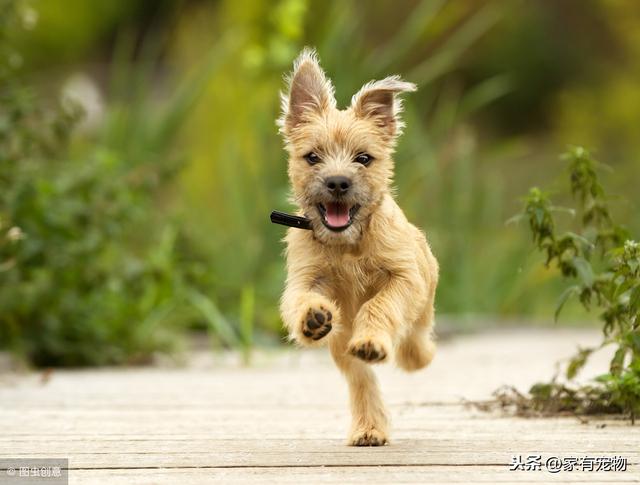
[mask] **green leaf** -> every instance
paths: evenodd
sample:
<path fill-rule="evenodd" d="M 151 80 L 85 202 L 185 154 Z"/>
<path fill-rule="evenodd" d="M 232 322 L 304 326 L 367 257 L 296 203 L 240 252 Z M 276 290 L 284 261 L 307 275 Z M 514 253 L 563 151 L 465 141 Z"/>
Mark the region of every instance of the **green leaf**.
<path fill-rule="evenodd" d="M 608 384 L 612 382 L 615 378 L 609 373 L 604 373 L 606 374 L 599 375 L 594 378 L 594 380 L 601 383 Z"/>
<path fill-rule="evenodd" d="M 446 0 L 422 0 L 422 2 L 416 7 L 403 25 L 398 30 L 391 40 L 380 48 L 376 50 L 367 58 L 366 63 L 371 69 L 380 70 L 386 70 L 395 61 L 405 56 L 415 45 L 419 41 L 420 37 L 430 25 L 432 21 L 441 10 L 446 3 Z"/>
<path fill-rule="evenodd" d="M 577 374 L 584 366 L 588 358 L 594 350 L 593 348 L 580 348 L 577 354 L 570 360 L 566 373 L 567 379 L 573 379 Z"/>
<path fill-rule="evenodd" d="M 587 260 L 579 256 L 575 256 L 572 260 L 574 266 L 577 272 L 579 278 L 582 284 L 586 286 L 592 286 L 594 281 L 594 276 L 593 269 L 591 265 Z"/>
<path fill-rule="evenodd" d="M 214 301 L 196 290 L 192 289 L 187 292 L 187 298 L 195 308 L 199 310 L 211 328 L 222 341 L 222 342 L 231 347 L 238 347 L 240 343 L 238 338 L 235 333 L 233 327 L 227 320 L 220 311 Z"/>
<path fill-rule="evenodd" d="M 247 285 L 242 288 L 240 307 L 240 334 L 243 352 L 243 359 L 246 365 L 250 360 L 250 350 L 252 345 L 255 314 L 255 293 L 253 285 Z"/>
<path fill-rule="evenodd" d="M 467 116 L 486 106 L 492 102 L 506 95 L 514 90 L 513 82 L 507 74 L 500 74 L 483 81 L 476 86 L 470 89 L 468 93 L 463 98 L 459 108 L 459 115 L 463 116 Z"/>
<path fill-rule="evenodd" d="M 572 216 L 573 218 L 576 214 L 576 210 L 572 208 L 570 208 L 559 206 L 550 206 L 548 211 L 555 212 L 566 213 Z"/>
<path fill-rule="evenodd" d="M 619 347 L 610 363 L 610 371 L 612 375 L 617 376 L 621 374 L 623 368 L 624 360 L 626 354 L 629 349 L 626 347 Z"/>
<path fill-rule="evenodd" d="M 505 225 L 517 224 L 518 223 L 524 218 L 525 218 L 525 214 L 521 213 L 519 214 L 517 214 L 508 219 L 505 223 Z"/>
<path fill-rule="evenodd" d="M 456 61 L 463 55 L 466 50 L 501 19 L 501 10 L 498 5 L 488 4 L 467 20 L 450 36 L 444 41 L 439 51 L 432 56 L 428 56 L 407 74 L 407 78 L 414 80 L 422 84 L 426 84 L 447 73 L 456 66 Z"/>
<path fill-rule="evenodd" d="M 637 355 L 640 359 L 640 330 L 636 330 L 638 331 L 633 331 L 627 334 L 627 340 L 631 348 L 633 353 Z"/>
<path fill-rule="evenodd" d="M 575 241 L 579 241 L 580 242 L 587 247 L 591 249 L 595 247 L 593 243 L 587 239 L 585 237 L 570 231 L 569 231 L 565 233 L 565 236 L 568 236 Z"/>
<path fill-rule="evenodd" d="M 629 305 L 632 310 L 637 310 L 640 305 L 640 285 L 636 285 L 633 289 L 630 294 L 629 301 Z"/>
<path fill-rule="evenodd" d="M 553 385 L 546 383 L 536 383 L 529 389 L 529 393 L 536 399 L 542 401 L 550 399 L 551 395 L 553 391 Z"/>
<path fill-rule="evenodd" d="M 558 301 L 554 315 L 554 321 L 558 322 L 557 321 L 560 313 L 563 307 L 570 297 L 576 296 L 580 293 L 581 289 L 579 286 L 575 285 L 567 288 L 561 295 Z"/>
<path fill-rule="evenodd" d="M 535 216 L 536 222 L 538 225 L 541 225 L 544 219 L 545 212 L 544 209 L 540 208 L 535 208 L 534 212 Z"/>

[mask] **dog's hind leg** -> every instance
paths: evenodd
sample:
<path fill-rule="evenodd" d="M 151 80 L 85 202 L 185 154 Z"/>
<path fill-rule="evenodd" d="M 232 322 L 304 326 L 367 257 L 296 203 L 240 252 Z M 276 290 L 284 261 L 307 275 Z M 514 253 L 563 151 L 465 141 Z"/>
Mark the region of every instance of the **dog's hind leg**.
<path fill-rule="evenodd" d="M 435 311 L 434 306 L 435 294 L 438 277 L 438 267 L 437 262 L 427 246 L 422 246 L 424 251 L 425 259 L 420 261 L 424 264 L 425 271 L 428 275 L 428 300 L 422 314 L 411 326 L 407 333 L 401 337 L 395 348 L 395 358 L 398 366 L 407 371 L 414 371 L 426 367 L 433 359 L 436 348 L 433 332 Z"/>
<path fill-rule="evenodd" d="M 399 367 L 407 371 L 413 371 L 421 369 L 427 366 L 432 360 L 434 356 L 436 348 L 432 333 L 431 327 L 423 325 L 415 325 L 412 329 L 398 344 L 395 351 L 396 362 Z"/>
<path fill-rule="evenodd" d="M 335 362 L 346 378 L 349 388 L 352 423 L 348 440 L 348 444 L 354 446 L 380 446 L 388 443 L 388 419 L 386 410 L 382 400 L 376 377 L 370 366 L 361 360 L 350 355 L 347 351 L 347 336 L 343 335 L 337 336 L 330 343 L 331 352 Z"/>

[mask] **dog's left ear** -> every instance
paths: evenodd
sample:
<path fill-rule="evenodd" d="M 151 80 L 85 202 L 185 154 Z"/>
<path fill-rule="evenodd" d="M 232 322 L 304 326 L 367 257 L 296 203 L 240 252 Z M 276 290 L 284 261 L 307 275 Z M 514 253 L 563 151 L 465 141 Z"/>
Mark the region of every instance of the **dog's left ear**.
<path fill-rule="evenodd" d="M 281 101 L 282 113 L 277 122 L 282 133 L 287 137 L 298 126 L 306 122 L 310 114 L 320 114 L 335 107 L 334 87 L 320 66 L 317 54 L 313 49 L 305 48 L 295 61 L 293 71 L 287 79 L 288 83 L 288 93 L 281 93 Z"/>
<path fill-rule="evenodd" d="M 404 125 L 400 117 L 402 110 L 402 103 L 397 94 L 404 92 L 415 92 L 417 88 L 415 84 L 403 81 L 399 76 L 391 76 L 382 80 L 369 82 L 362 87 L 359 92 L 352 97 L 351 107 L 358 118 L 371 120 L 391 137 L 393 138 L 400 134 Z"/>

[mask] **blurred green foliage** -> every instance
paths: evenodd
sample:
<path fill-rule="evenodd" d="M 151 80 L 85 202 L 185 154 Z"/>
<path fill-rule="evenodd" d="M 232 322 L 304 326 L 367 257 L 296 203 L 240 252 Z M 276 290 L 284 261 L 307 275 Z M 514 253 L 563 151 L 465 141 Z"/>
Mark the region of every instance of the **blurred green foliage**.
<path fill-rule="evenodd" d="M 154 197 L 166 184 L 178 167 L 174 159 L 165 156 L 149 159 L 168 140 L 156 141 L 171 113 L 166 113 L 161 123 L 145 125 L 146 133 L 138 133 L 135 144 L 120 145 L 109 120 L 103 127 L 103 138 L 93 141 L 90 152 L 83 148 L 74 154 L 71 145 L 73 128 L 83 115 L 71 99 L 48 100 L 23 81 L 18 66 L 3 65 L 0 98 L 0 282 L 0 343 L 17 351 L 36 365 L 81 365 L 147 361 L 154 351 L 171 349 L 175 312 L 183 289 L 190 276 L 188 262 L 177 259 L 179 236 L 175 223 L 153 216 Z M 0 36 L 5 40 L 7 31 L 25 14 L 19 2 L 4 2 Z M 135 133 L 135 122 L 118 117 L 117 127 Z"/>
<path fill-rule="evenodd" d="M 405 103 L 407 128 L 398 148 L 396 174 L 398 200 L 410 219 L 426 231 L 443 269 L 437 304 L 439 314 L 547 315 L 559 286 L 554 270 L 541 268 L 516 227 L 503 225 L 534 174 L 547 182 L 554 161 L 547 154 L 568 143 L 583 143 L 614 154 L 610 179 L 614 192 L 628 195 L 629 203 L 611 207 L 634 227 L 639 223 L 631 217 L 640 195 L 631 185 L 638 168 L 634 123 L 640 104 L 623 101 L 639 94 L 635 79 L 640 8 L 624 2 L 564 0 L 558 2 L 413 0 L 402 4 L 359 0 L 216 0 L 66 1 L 0 0 L 2 70 L 0 129 L 3 134 L 0 251 L 0 346 L 19 349 L 35 363 L 101 363 L 145 360 L 190 328 L 207 330 L 214 344 L 241 348 L 247 360 L 251 345 L 274 342 L 282 337 L 277 303 L 283 283 L 282 228 L 270 225 L 267 216 L 272 209 L 289 210 L 285 152 L 275 126 L 284 74 L 303 45 L 316 46 L 328 75 L 334 80 L 341 107 L 364 82 L 397 72 L 420 87 Z M 78 100 L 86 114 L 77 120 L 68 99 Z"/>
<path fill-rule="evenodd" d="M 536 248 L 546 256 L 546 265 L 556 265 L 563 277 L 573 283 L 561 295 L 556 312 L 557 316 L 569 298 L 577 297 L 587 311 L 598 311 L 603 325 L 604 340 L 599 347 L 582 348 L 570 361 L 566 371 L 566 378 L 572 380 L 584 366 L 592 353 L 606 346 L 612 346 L 616 349 L 607 372 L 597 377 L 595 384 L 579 387 L 562 384 L 555 377 L 552 382 L 535 384 L 530 391 L 530 401 L 516 394 L 515 404 L 522 410 L 533 409 L 539 412 L 622 413 L 628 415 L 633 423 L 640 411 L 640 244 L 630 238 L 627 230 L 613 222 L 606 193 L 598 178 L 598 172 L 602 167 L 583 147 L 574 147 L 562 157 L 568 161 L 571 192 L 577 203 L 578 209 L 571 212 L 579 216 L 577 232 L 559 233 L 554 215 L 560 209 L 552 205 L 549 197 L 537 188 L 531 189 L 525 200 L 525 209 L 519 217 L 528 221 Z M 499 400 L 503 403 L 510 401 L 504 394 Z"/>

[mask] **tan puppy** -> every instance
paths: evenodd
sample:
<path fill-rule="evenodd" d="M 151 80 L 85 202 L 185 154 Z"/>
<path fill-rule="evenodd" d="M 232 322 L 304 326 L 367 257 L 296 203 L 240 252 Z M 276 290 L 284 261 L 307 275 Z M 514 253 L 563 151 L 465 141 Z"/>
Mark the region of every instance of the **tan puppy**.
<path fill-rule="evenodd" d="M 292 339 L 305 347 L 327 343 L 334 359 L 348 381 L 353 421 L 348 443 L 358 446 L 384 445 L 388 439 L 388 421 L 375 376 L 369 364 L 394 359 L 399 366 L 409 371 L 423 368 L 432 360 L 435 348 L 432 338 L 435 293 L 438 277 L 438 266 L 422 232 L 408 222 L 392 195 L 393 150 L 403 125 L 398 116 L 402 106 L 397 94 L 417 88 L 395 76 L 366 84 L 352 99 L 350 108 L 337 110 L 333 87 L 320 67 L 314 51 L 305 49 L 296 60 L 288 85 L 288 93 L 282 96 L 282 115 L 278 122 L 290 157 L 288 172 L 299 213 L 311 219 L 313 231 L 289 229 L 286 237 L 288 278 L 281 302 L 282 317 Z"/>

